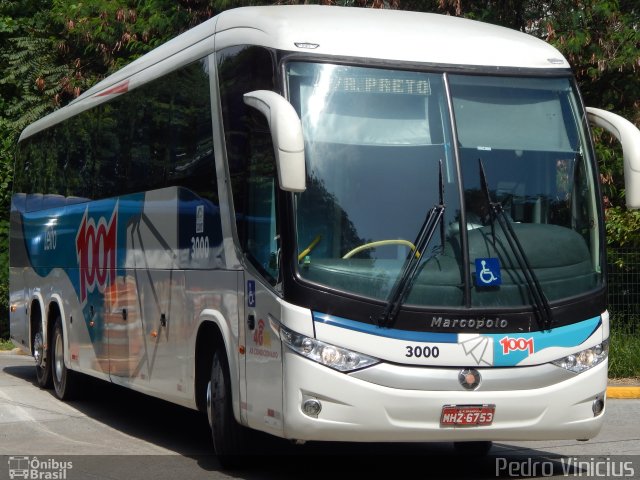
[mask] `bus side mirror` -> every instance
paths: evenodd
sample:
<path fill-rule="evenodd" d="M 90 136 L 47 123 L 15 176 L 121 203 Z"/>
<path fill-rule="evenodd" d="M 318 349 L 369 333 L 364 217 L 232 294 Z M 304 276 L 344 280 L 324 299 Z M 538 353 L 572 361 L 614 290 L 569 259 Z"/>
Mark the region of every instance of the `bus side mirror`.
<path fill-rule="evenodd" d="M 271 133 L 275 152 L 279 183 L 282 190 L 296 192 L 301 192 L 305 190 L 306 186 L 305 159 L 303 134 L 301 121 L 292 105 L 284 98 L 275 92 L 264 90 L 259 90 L 244 94 L 244 102 L 262 113 L 267 119 Z"/>
<path fill-rule="evenodd" d="M 591 107 L 587 107 L 587 113 L 590 124 L 597 127 L 601 127 L 616 137 L 622 145 L 624 161 L 624 175 L 626 195 L 626 204 L 629 209 L 636 209 L 640 208 L 640 132 L 635 125 L 619 115 L 603 110 Z"/>

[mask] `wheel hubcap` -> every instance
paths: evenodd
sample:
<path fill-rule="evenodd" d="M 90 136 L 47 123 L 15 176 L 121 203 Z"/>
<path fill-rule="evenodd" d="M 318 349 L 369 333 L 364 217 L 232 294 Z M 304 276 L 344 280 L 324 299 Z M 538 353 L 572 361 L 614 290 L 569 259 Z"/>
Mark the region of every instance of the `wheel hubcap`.
<path fill-rule="evenodd" d="M 56 377 L 59 383 L 62 381 L 64 364 L 63 352 L 62 343 L 62 338 L 59 334 L 56 337 L 54 354 L 55 370 Z"/>
<path fill-rule="evenodd" d="M 34 356 L 35 362 L 37 367 L 44 367 L 44 345 L 41 331 L 35 334 L 34 343 Z"/>

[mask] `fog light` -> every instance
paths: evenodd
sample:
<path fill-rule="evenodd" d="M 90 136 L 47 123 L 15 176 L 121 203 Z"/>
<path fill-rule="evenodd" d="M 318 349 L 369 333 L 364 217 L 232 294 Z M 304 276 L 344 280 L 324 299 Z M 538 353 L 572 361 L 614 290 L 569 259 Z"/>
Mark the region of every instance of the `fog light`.
<path fill-rule="evenodd" d="M 302 407 L 303 412 L 307 415 L 311 417 L 317 418 L 322 408 L 320 401 L 313 399 L 308 399 L 303 402 Z"/>
<path fill-rule="evenodd" d="M 604 409 L 605 403 L 603 398 L 597 397 L 594 401 L 592 405 L 592 410 L 594 414 L 594 416 L 598 416 L 602 413 Z"/>

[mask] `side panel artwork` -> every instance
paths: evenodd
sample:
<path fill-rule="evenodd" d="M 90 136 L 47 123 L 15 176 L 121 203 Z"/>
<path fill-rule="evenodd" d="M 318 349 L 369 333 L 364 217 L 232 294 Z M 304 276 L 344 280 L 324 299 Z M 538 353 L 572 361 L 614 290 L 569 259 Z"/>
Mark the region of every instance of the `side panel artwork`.
<path fill-rule="evenodd" d="M 187 399 L 193 396 L 193 354 L 191 350 L 202 309 L 219 307 L 215 288 L 224 260 L 219 210 L 217 206 L 184 188 L 173 187 L 92 202 L 74 204 L 35 212 L 13 211 L 11 216 L 18 228 L 13 228 L 12 296 L 17 307 L 12 318 L 14 337 L 27 340 L 26 302 L 37 291 L 44 292 L 46 305 L 54 293 L 62 297 L 69 342 L 68 364 L 73 368 L 151 393 L 160 393 L 167 399 Z M 198 271 L 202 272 L 200 279 L 211 287 L 193 294 L 186 287 L 187 277 Z"/>

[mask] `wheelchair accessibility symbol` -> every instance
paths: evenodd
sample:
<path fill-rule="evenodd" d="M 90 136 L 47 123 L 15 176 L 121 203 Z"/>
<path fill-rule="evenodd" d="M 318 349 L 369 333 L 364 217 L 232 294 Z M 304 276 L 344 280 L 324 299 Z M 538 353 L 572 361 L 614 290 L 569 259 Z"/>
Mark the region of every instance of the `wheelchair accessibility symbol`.
<path fill-rule="evenodd" d="M 496 286 L 501 285 L 501 273 L 499 259 L 497 258 L 479 258 L 475 259 L 476 275 L 476 285 L 480 287 Z"/>
<path fill-rule="evenodd" d="M 251 308 L 255 308 L 256 306 L 256 292 L 255 281 L 253 280 L 248 280 L 247 283 L 247 306 Z"/>

